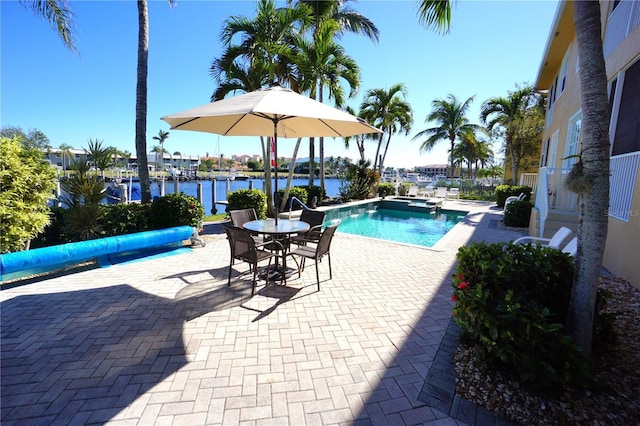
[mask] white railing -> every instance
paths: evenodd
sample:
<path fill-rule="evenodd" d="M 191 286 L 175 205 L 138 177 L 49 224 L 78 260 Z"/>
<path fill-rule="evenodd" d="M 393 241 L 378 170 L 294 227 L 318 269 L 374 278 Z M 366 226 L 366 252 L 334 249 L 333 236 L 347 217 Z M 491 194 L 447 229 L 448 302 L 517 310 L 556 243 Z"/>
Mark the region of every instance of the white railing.
<path fill-rule="evenodd" d="M 536 192 L 537 187 L 538 183 L 538 174 L 536 173 L 522 173 L 520 176 L 520 180 L 519 185 L 522 186 L 527 186 L 532 188 L 532 193 Z"/>
<path fill-rule="evenodd" d="M 628 222 L 632 212 L 633 197 L 638 171 L 640 167 L 640 152 L 635 152 L 612 157 L 610 161 L 610 183 L 609 206 L 608 212 L 609 216 Z M 579 211 L 579 196 L 567 189 L 564 185 L 569 169 L 543 167 L 537 176 L 535 206 L 539 210 L 543 207 L 553 210 Z M 533 186 L 533 174 L 528 173 L 525 177 L 521 176 L 520 185 Z M 547 197 L 543 196 L 545 186 Z"/>
<path fill-rule="evenodd" d="M 634 191 L 639 165 L 640 167 L 640 152 L 635 152 L 616 156 L 611 158 L 610 169 L 610 181 L 609 208 L 608 212 L 609 216 L 628 222 L 630 217 Z"/>
<path fill-rule="evenodd" d="M 640 3 L 633 1 L 621 1 L 613 12 L 609 15 L 603 43 L 603 51 L 605 60 L 627 36 L 640 22 Z"/>

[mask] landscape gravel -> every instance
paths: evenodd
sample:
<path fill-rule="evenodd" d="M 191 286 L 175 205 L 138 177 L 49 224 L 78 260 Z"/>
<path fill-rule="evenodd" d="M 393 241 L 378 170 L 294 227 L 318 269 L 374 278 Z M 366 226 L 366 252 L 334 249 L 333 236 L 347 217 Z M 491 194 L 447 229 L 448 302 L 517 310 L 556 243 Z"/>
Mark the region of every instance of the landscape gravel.
<path fill-rule="evenodd" d="M 530 394 L 520 387 L 518 383 L 496 372 L 481 370 L 474 361 L 475 354 L 472 349 L 461 344 L 455 354 L 455 362 L 458 379 L 457 390 L 459 395 L 486 408 L 500 417 L 525 425 L 640 425 L 640 291 L 623 280 L 616 278 L 600 277 L 600 287 L 609 290 L 611 295 L 603 312 L 615 313 L 614 329 L 617 335 L 617 343 L 600 347 L 594 359 L 594 375 L 598 386 L 592 390 L 567 388 L 561 397 L 556 399 Z"/>

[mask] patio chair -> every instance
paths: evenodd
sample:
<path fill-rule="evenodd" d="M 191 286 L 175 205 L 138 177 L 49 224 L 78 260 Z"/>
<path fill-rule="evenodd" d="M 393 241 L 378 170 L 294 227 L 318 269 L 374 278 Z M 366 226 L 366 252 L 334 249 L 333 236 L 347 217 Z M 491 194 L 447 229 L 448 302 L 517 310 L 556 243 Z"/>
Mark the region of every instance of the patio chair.
<path fill-rule="evenodd" d="M 417 185 L 413 185 L 409 187 L 407 192 L 407 196 L 412 197 L 417 197 L 419 188 Z"/>
<path fill-rule="evenodd" d="M 305 245 L 308 243 L 317 243 L 320 237 L 325 216 L 325 211 L 306 209 L 301 212 L 300 220 L 309 224 L 311 228 L 306 232 L 298 235 L 290 239 L 291 243 L 298 245 Z"/>
<path fill-rule="evenodd" d="M 233 226 L 240 228 L 242 228 L 244 224 L 250 221 L 257 220 L 257 215 L 255 209 L 251 208 L 242 209 L 234 210 L 229 211 L 230 216 Z M 257 244 L 261 244 L 265 241 L 263 237 L 254 233 L 250 233 Z"/>
<path fill-rule="evenodd" d="M 249 231 L 239 227 L 223 225 L 223 228 L 227 236 L 229 242 L 231 255 L 228 276 L 228 286 L 230 286 L 231 280 L 232 267 L 235 261 L 238 260 L 249 263 L 250 267 L 250 272 L 253 272 L 252 290 L 250 295 L 254 296 L 257 279 L 258 264 L 265 260 L 269 260 L 268 268 L 270 267 L 272 258 L 276 257 L 276 253 L 262 249 L 262 245 L 256 244 Z M 269 244 L 277 243 L 277 241 L 270 241 Z"/>
<path fill-rule="evenodd" d="M 572 232 L 569 228 L 561 227 L 551 238 L 547 238 L 528 236 L 524 236 L 519 238 L 514 241 L 515 244 L 520 244 L 527 243 L 531 242 L 539 244 L 546 245 L 553 248 L 560 249 L 562 243 Z"/>
<path fill-rule="evenodd" d="M 329 265 L 329 279 L 332 279 L 332 274 L 330 252 L 330 246 L 335 232 L 340 222 L 335 222 L 330 225 L 328 225 L 322 233 L 316 246 L 311 246 L 307 245 L 298 247 L 289 254 L 293 256 L 299 256 L 302 258 L 298 268 L 299 277 L 301 276 L 301 272 L 304 268 L 306 259 L 314 259 L 315 262 L 318 291 L 320 291 L 319 269 L 318 264 L 326 255 Z"/>
<path fill-rule="evenodd" d="M 446 195 L 446 199 L 455 198 L 459 200 L 459 188 L 455 187 L 449 189 Z"/>
<path fill-rule="evenodd" d="M 245 223 L 250 221 L 257 220 L 257 215 L 254 208 L 250 208 L 245 209 L 233 210 L 229 211 L 231 221 L 235 227 L 242 227 Z"/>

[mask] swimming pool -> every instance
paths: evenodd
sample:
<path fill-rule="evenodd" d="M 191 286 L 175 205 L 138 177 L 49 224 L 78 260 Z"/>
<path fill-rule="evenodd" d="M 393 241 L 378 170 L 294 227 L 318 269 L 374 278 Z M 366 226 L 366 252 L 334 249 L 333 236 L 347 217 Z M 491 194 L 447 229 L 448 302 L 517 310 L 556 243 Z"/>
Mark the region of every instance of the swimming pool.
<path fill-rule="evenodd" d="M 337 231 L 351 234 L 392 241 L 430 247 L 434 245 L 468 213 L 464 211 L 459 211 L 425 208 L 425 206 L 413 206 L 409 203 L 382 201 L 375 203 L 370 203 L 357 206 L 327 210 L 325 220 L 327 222 L 338 219 L 342 221 Z"/>

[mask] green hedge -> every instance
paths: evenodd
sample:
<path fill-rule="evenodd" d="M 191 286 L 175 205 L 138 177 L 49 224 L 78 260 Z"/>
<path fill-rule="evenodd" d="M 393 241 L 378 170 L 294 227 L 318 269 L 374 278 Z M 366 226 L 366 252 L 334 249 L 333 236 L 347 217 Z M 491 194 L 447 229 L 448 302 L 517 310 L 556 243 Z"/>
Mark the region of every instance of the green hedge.
<path fill-rule="evenodd" d="M 395 187 L 393 183 L 389 182 L 383 182 L 378 185 L 378 195 L 381 197 L 385 197 L 391 195 L 395 195 Z"/>
<path fill-rule="evenodd" d="M 565 383 L 586 384 L 589 377 L 586 361 L 563 327 L 568 309 L 573 278 L 574 262 L 572 257 L 558 250 L 539 245 L 523 244 L 495 244 L 477 243 L 459 249 L 457 256 L 459 263 L 453 281 L 453 293 L 452 300 L 456 303 L 453 309 L 455 321 L 462 329 L 461 337 L 477 348 L 478 359 L 485 368 L 505 371 L 533 391 L 553 392 Z"/>
<path fill-rule="evenodd" d="M 525 200 L 515 201 L 511 202 L 506 206 L 503 219 L 504 225 L 515 227 L 527 227 L 529 226 L 531 211 L 533 207 L 533 204 Z"/>
<path fill-rule="evenodd" d="M 227 198 L 228 204 L 226 210 L 227 211 L 250 208 L 255 209 L 258 219 L 266 219 L 267 205 L 266 207 L 267 198 L 265 193 L 256 189 L 241 189 L 227 193 Z"/>
<path fill-rule="evenodd" d="M 511 196 L 519 196 L 523 191 L 526 195 L 525 200 L 530 201 L 531 197 L 532 188 L 527 186 L 498 185 L 495 190 L 495 199 L 498 207 L 504 208 L 506 199 Z"/>

